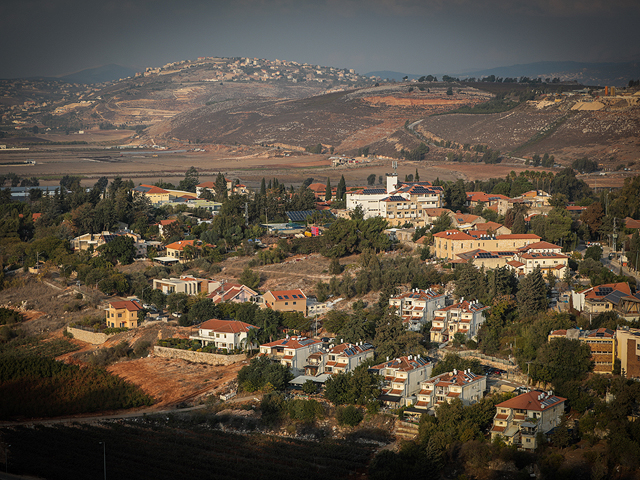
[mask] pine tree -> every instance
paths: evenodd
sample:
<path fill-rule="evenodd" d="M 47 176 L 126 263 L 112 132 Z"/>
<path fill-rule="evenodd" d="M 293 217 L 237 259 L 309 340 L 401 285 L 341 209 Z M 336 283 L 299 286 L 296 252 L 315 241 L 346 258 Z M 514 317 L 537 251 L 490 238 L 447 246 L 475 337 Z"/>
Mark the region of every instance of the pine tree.
<path fill-rule="evenodd" d="M 526 226 L 524 218 L 524 215 L 521 213 L 517 213 L 514 220 L 513 224 L 511 228 L 512 234 L 522 234 L 526 233 Z"/>
<path fill-rule="evenodd" d="M 265 196 L 266 194 L 266 184 L 265 179 L 263 176 L 261 183 L 260 191 L 260 195 Z"/>
<path fill-rule="evenodd" d="M 330 201 L 332 197 L 332 190 L 331 185 L 329 177 L 327 180 L 325 192 L 325 201 Z"/>
<path fill-rule="evenodd" d="M 546 310 L 548 305 L 547 296 L 547 287 L 539 267 L 537 267 L 534 271 L 521 280 L 517 297 L 519 304 L 519 309 L 522 314 L 529 315 Z"/>
<path fill-rule="evenodd" d="M 337 187 L 336 199 L 340 200 L 344 200 L 344 196 L 346 192 L 346 183 L 344 177 L 344 175 L 342 175 Z"/>
<path fill-rule="evenodd" d="M 420 181 L 420 177 L 418 171 L 418 170 L 416 167 L 415 177 L 414 177 L 416 182 L 419 182 Z"/>

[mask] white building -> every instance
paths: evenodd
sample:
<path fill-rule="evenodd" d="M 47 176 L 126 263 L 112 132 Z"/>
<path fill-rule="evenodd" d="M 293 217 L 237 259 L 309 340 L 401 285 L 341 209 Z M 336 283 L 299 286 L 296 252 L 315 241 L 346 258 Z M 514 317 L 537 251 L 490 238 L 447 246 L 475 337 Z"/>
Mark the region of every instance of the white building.
<path fill-rule="evenodd" d="M 410 355 L 397 358 L 379 365 L 375 366 L 370 369 L 383 377 L 383 382 L 382 395 L 378 398 L 387 405 L 398 407 L 410 405 L 416 402 L 416 395 L 420 390 L 420 386 L 424 380 L 430 378 L 433 365 L 430 361 L 420 356 L 414 356 Z"/>
<path fill-rule="evenodd" d="M 229 350 L 238 349 L 243 349 L 247 347 L 247 333 L 252 329 L 258 329 L 260 328 L 243 322 L 232 320 L 227 320 L 211 319 L 202 323 L 199 328 L 197 335 L 191 336 L 188 338 L 195 340 L 201 341 L 203 347 L 213 343 L 217 348 L 225 348 Z M 250 348 L 257 348 L 257 345 L 251 345 Z"/>
<path fill-rule="evenodd" d="M 431 335 L 431 342 L 446 343 L 453 339 L 454 335 L 459 332 L 464 334 L 467 339 L 473 339 L 477 334 L 480 327 L 485 322 L 484 312 L 489 310 L 490 307 L 485 306 L 476 300 L 470 301 L 463 300 L 456 304 L 439 309 L 434 312 L 434 318 L 432 322 Z"/>
<path fill-rule="evenodd" d="M 285 339 L 277 340 L 266 344 L 260 345 L 260 354 L 269 356 L 272 360 L 277 361 L 291 369 L 292 373 L 296 376 L 303 374 L 309 356 L 321 349 L 322 345 L 321 341 L 301 336 L 285 337 Z"/>
<path fill-rule="evenodd" d="M 435 310 L 439 309 L 445 306 L 446 302 L 446 295 L 438 293 L 430 289 L 425 290 L 417 289 L 413 289 L 408 292 L 403 293 L 389 299 L 389 306 L 394 307 L 408 329 L 414 331 L 419 331 L 426 322 L 432 321 Z"/>
<path fill-rule="evenodd" d="M 320 350 L 310 355 L 308 359 L 308 363 L 305 367 L 306 375 L 316 375 L 325 373 L 330 374 L 344 373 L 352 371 L 358 366 L 367 360 L 374 357 L 374 349 L 372 345 L 368 343 L 361 342 L 357 344 L 345 343 L 331 347 L 328 351 Z"/>
<path fill-rule="evenodd" d="M 417 395 L 417 402 L 414 407 L 427 410 L 445 402 L 450 402 L 454 399 L 460 399 L 465 406 L 475 403 L 482 399 L 486 386 L 487 377 L 483 375 L 477 375 L 468 370 L 462 372 L 454 369 L 453 372 L 444 373 L 422 382 L 420 391 Z"/>

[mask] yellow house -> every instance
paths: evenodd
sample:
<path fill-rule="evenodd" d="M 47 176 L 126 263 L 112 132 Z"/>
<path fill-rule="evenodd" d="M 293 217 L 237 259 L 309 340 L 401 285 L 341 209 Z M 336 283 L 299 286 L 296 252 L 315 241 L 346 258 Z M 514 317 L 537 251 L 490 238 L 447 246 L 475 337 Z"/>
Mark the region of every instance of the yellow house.
<path fill-rule="evenodd" d="M 299 288 L 294 290 L 276 291 L 268 291 L 263 296 L 264 303 L 263 304 L 264 307 L 279 311 L 298 311 L 302 313 L 306 316 L 307 310 L 307 299 L 304 293 Z"/>
<path fill-rule="evenodd" d="M 498 235 L 492 236 L 474 232 L 464 233 L 456 229 L 446 230 L 433 235 L 434 247 L 434 253 L 437 258 L 442 258 L 448 260 L 453 260 L 457 258 L 458 254 L 478 249 L 489 251 L 512 251 L 540 241 L 540 237 L 533 234 L 516 234 Z"/>
<path fill-rule="evenodd" d="M 137 328 L 139 322 L 138 317 L 138 313 L 142 308 L 140 304 L 137 301 L 133 300 L 131 301 L 120 301 L 110 302 L 109 306 L 106 310 L 106 323 L 109 328 Z"/>

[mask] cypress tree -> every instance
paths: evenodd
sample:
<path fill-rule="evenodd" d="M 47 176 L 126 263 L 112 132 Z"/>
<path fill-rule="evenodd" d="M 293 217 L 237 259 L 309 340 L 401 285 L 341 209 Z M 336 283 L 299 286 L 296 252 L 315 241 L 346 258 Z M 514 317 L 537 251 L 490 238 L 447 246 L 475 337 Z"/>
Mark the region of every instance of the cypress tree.
<path fill-rule="evenodd" d="M 261 183 L 260 191 L 260 195 L 265 196 L 266 194 L 266 184 L 265 179 L 263 176 Z"/>
<path fill-rule="evenodd" d="M 332 197 L 332 190 L 331 185 L 329 177 L 327 180 L 325 192 L 325 199 L 326 201 L 330 201 Z"/>
<path fill-rule="evenodd" d="M 344 196 L 346 192 L 346 183 L 344 177 L 344 175 L 342 175 L 337 187 L 336 199 L 340 200 L 344 200 Z"/>
<path fill-rule="evenodd" d="M 517 298 L 519 305 L 520 312 L 525 315 L 529 315 L 546 310 L 548 305 L 547 296 L 547 287 L 539 267 L 537 267 L 534 271 L 523 278 L 520 283 Z"/>

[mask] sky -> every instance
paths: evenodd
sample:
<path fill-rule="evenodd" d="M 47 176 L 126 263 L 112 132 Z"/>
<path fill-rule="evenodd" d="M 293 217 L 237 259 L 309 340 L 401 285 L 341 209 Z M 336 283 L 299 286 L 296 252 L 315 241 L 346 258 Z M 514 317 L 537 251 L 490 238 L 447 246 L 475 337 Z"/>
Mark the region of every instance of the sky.
<path fill-rule="evenodd" d="M 470 71 L 541 61 L 619 62 L 640 61 L 640 0 L 244 0 L 102 0 L 2 0 L 0 6 L 0 79 L 34 76 L 58 76 L 112 63 L 140 70 L 179 60 L 194 59 L 199 56 L 244 57 L 288 60 L 341 68 L 353 68 L 360 74 L 384 70 L 415 74 L 463 74 Z"/>

